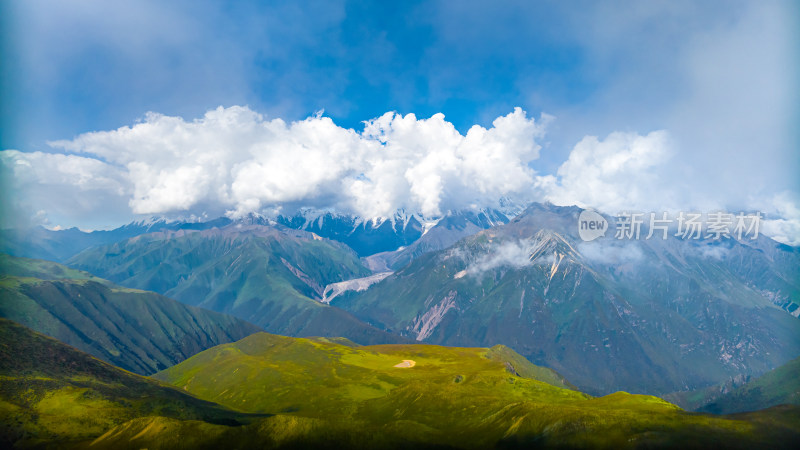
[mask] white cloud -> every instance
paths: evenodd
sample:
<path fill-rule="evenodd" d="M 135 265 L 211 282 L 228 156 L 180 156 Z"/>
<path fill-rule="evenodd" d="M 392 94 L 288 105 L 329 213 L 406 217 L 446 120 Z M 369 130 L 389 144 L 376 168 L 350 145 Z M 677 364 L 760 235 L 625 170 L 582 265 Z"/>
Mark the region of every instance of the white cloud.
<path fill-rule="evenodd" d="M 434 216 L 449 210 L 491 205 L 504 195 L 524 201 L 550 200 L 555 204 L 589 206 L 611 214 L 624 210 L 653 211 L 748 209 L 767 213 L 762 232 L 784 243 L 800 244 L 800 202 L 791 191 L 779 195 L 756 192 L 744 197 L 741 186 L 723 185 L 710 190 L 702 178 L 680 172 L 678 149 L 666 130 L 642 134 L 615 131 L 603 139 L 592 136 L 583 137 L 554 175 L 538 176 L 530 165 L 539 158 L 539 144 L 549 117 L 536 122 L 520 109 L 496 119 L 490 129 L 474 125 L 464 136 L 440 114 L 424 119 L 390 113 L 366 122 L 363 133 L 340 127 L 329 118 L 316 115 L 291 124 L 279 119 L 270 120 L 244 106 L 214 109 L 194 121 L 152 113 L 130 127 L 82 134 L 71 140 L 54 141 L 50 145 L 74 154 L 2 152 L 2 169 L 7 175 L 10 201 L 29 218 L 42 209 L 66 226 L 78 222 L 87 227 L 86 216 L 93 216 L 92 227 L 100 226 L 100 217 L 114 224 L 135 214 L 217 216 L 226 213 L 234 218 L 250 212 L 289 212 L 300 206 L 331 208 L 368 217 L 388 216 L 399 208 Z"/>
<path fill-rule="evenodd" d="M 234 106 L 210 111 L 202 118 L 192 121 L 151 113 L 140 123 L 115 130 L 87 133 L 70 140 L 51 142 L 50 146 L 89 156 L 87 160 L 106 161 L 130 180 L 133 192 L 128 204 L 135 214 L 161 214 L 192 211 L 196 209 L 226 211 L 233 216 L 291 206 L 331 207 L 369 217 L 387 216 L 399 208 L 436 216 L 450 209 L 491 204 L 503 196 L 528 193 L 536 176 L 528 164 L 539 157 L 537 140 L 543 133 L 543 127 L 518 108 L 508 115 L 497 118 L 490 129 L 474 126 L 463 136 L 440 113 L 426 119 L 389 113 L 367 122 L 363 133 L 339 127 L 329 118 L 316 116 L 288 124 L 280 119 L 267 120 L 247 107 Z"/>
<path fill-rule="evenodd" d="M 707 245 L 700 248 L 700 252 L 703 257 L 712 259 L 721 260 L 728 256 L 728 249 L 718 245 Z"/>
<path fill-rule="evenodd" d="M 92 220 L 118 220 L 126 214 L 121 208 L 130 192 L 130 185 L 125 172 L 100 160 L 81 156 L 33 152 L 27 153 L 14 150 L 0 151 L 0 176 L 3 182 L 2 202 L 4 211 L 0 218 L 0 227 L 13 227 L 26 226 L 31 223 L 49 225 L 56 221 L 64 221 L 71 226 L 80 221 L 84 224 L 96 225 Z M 89 221 L 84 220 L 86 215 L 93 216 Z"/>
<path fill-rule="evenodd" d="M 125 184 L 124 176 L 115 168 L 97 159 L 71 155 L 51 154 L 40 152 L 25 153 L 14 150 L 0 151 L 0 160 L 11 171 L 15 181 L 22 184 L 30 184 L 34 183 L 59 186 L 70 185 L 81 191 L 102 190 L 111 191 L 121 196 L 125 191 Z"/>
<path fill-rule="evenodd" d="M 654 131 L 645 136 L 632 133 L 614 132 L 603 141 L 593 136 L 584 137 L 574 148 L 567 159 L 557 170 L 558 178 L 552 176 L 540 177 L 539 182 L 546 191 L 546 198 L 556 204 L 592 207 L 610 213 L 637 208 L 657 211 L 672 206 L 671 180 L 661 180 L 659 170 L 671 155 L 668 134 L 664 131 Z"/>
<path fill-rule="evenodd" d="M 710 182 L 721 170 L 706 167 L 704 172 L 685 171 L 682 164 L 691 159 L 676 150 L 675 145 L 666 131 L 656 131 L 644 136 L 633 133 L 614 132 L 603 140 L 590 136 L 585 137 L 574 147 L 567 160 L 558 168 L 557 175 L 538 176 L 536 182 L 538 189 L 544 193 L 544 199 L 560 205 L 575 205 L 594 208 L 613 215 L 623 211 L 656 212 L 664 211 L 674 215 L 680 211 L 695 211 L 706 212 L 719 211 L 765 213 L 760 232 L 780 242 L 800 246 L 800 200 L 792 190 L 773 194 L 766 192 L 749 177 L 743 175 L 737 180 Z M 721 160 L 720 165 L 727 168 Z"/>
<path fill-rule="evenodd" d="M 508 241 L 491 247 L 489 252 L 470 264 L 466 269 L 466 273 L 472 276 L 479 276 L 484 273 L 491 270 L 502 267 L 520 268 L 532 264 L 530 257 L 534 247 L 534 242 L 530 240 L 522 240 L 518 241 Z"/>
<path fill-rule="evenodd" d="M 777 241 L 794 246 L 800 246 L 800 198 L 795 194 L 786 191 L 775 195 L 767 202 L 766 215 L 765 220 L 762 220 L 761 230 L 760 231 Z M 755 204 L 754 208 L 764 208 L 763 201 L 761 205 Z"/>

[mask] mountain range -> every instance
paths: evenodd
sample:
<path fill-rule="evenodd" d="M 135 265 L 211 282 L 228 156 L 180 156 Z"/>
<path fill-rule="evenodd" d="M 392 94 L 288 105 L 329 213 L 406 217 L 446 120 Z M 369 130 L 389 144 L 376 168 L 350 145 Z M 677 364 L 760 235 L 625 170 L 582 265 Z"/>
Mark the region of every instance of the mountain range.
<path fill-rule="evenodd" d="M 130 391 L 122 395 L 99 389 L 109 379 L 93 382 L 91 372 L 28 376 L 34 361 L 21 370 L 8 361 L 0 385 L 7 442 L 34 446 L 63 438 L 81 446 L 96 438 L 92 448 L 212 448 L 229 443 L 232 448 L 348 445 L 370 447 L 594 446 L 599 447 L 709 445 L 718 441 L 730 446 L 783 445 L 797 440 L 798 408 L 779 404 L 798 404 L 797 359 L 800 349 L 800 250 L 761 236 L 755 239 L 681 239 L 671 233 L 663 238 L 618 240 L 611 234 L 590 242 L 582 241 L 577 227 L 581 208 L 534 203 L 520 213 L 488 209 L 449 212 L 435 219 L 399 212 L 391 218 L 367 219 L 307 209 L 294 216 L 222 218 L 207 222 L 149 220 L 109 231 L 85 233 L 79 230 L 3 230 L 0 247 L 15 256 L 0 254 L 0 314 L 75 347 L 44 350 L 39 339 L 34 353 L 59 355 L 85 352 L 121 368 L 173 385 L 184 395 L 217 411 L 185 415 L 140 407 Z M 98 408 L 113 403 L 113 420 L 91 421 L 85 408 Z M 652 393 L 701 412 L 734 416 L 689 415 Z M 86 433 L 71 435 L 65 428 L 83 420 L 92 424 Z M 37 254 L 63 263 L 20 257 Z M 6 359 L 19 351 L 7 342 Z M 193 436 L 183 443 L 169 436 Z M 76 401 L 76 412 L 62 406 Z"/>
<path fill-rule="evenodd" d="M 380 218 L 366 219 L 350 215 L 310 210 L 299 211 L 295 216 L 278 216 L 276 222 L 287 227 L 315 233 L 320 236 L 341 242 L 349 246 L 360 256 L 365 256 L 384 251 L 394 250 L 400 247 L 408 245 L 420 238 L 425 231 L 426 220 L 419 216 L 399 211 L 388 218 Z"/>
<path fill-rule="evenodd" d="M 24 229 L 0 229 L 0 252 L 15 256 L 63 262 L 81 251 L 94 246 L 108 244 L 147 233 L 168 230 L 199 230 L 222 226 L 232 223 L 230 219 L 222 217 L 209 221 L 172 221 L 162 218 L 152 218 L 148 220 L 136 221 L 111 230 L 98 230 L 86 232 L 76 228 L 53 230 L 40 226 Z"/>
<path fill-rule="evenodd" d="M 127 287 L 154 291 L 188 304 L 239 317 L 274 333 L 295 336 L 315 336 L 345 337 L 359 343 L 374 343 L 407 342 L 403 338 L 372 327 L 340 309 L 321 303 L 325 285 L 371 274 L 351 249 L 341 243 L 322 238 L 312 233 L 264 225 L 236 224 L 205 230 L 166 231 L 142 235 L 113 244 L 87 249 L 69 260 L 69 265 L 98 275 Z"/>
<path fill-rule="evenodd" d="M 534 204 L 510 223 L 479 232 L 446 249 L 425 254 L 366 291 L 344 293 L 331 302 L 373 325 L 424 342 L 443 345 L 476 346 L 504 343 L 535 363 L 556 369 L 583 390 L 597 395 L 623 389 L 634 392 L 660 393 L 698 389 L 741 374 L 757 376 L 800 355 L 800 321 L 783 307 L 800 299 L 800 251 L 764 238 L 743 242 L 730 239 L 716 242 L 686 241 L 676 238 L 618 242 L 612 237 L 584 243 L 577 237 L 579 208 Z"/>
<path fill-rule="evenodd" d="M 402 268 L 418 257 L 426 253 L 447 248 L 463 238 L 474 234 L 482 230 L 508 223 L 510 216 L 497 210 L 487 209 L 478 211 L 462 211 L 450 212 L 435 221 L 429 223 L 430 227 L 417 239 L 412 243 L 394 250 L 375 253 L 366 256 L 365 261 L 368 267 L 374 271 L 392 271 Z"/>
<path fill-rule="evenodd" d="M 577 235 L 578 208 L 534 204 L 506 225 L 500 213 L 448 214 L 413 243 L 401 249 L 362 257 L 340 242 L 253 216 L 248 222 L 201 230 L 165 231 L 138 236 L 108 245 L 90 248 L 71 258 L 67 263 L 127 287 L 151 290 L 186 303 L 243 318 L 273 333 L 295 336 L 343 336 L 361 344 L 418 341 L 447 345 L 486 346 L 504 343 L 538 364 L 555 368 L 583 390 L 597 395 L 618 390 L 663 394 L 704 389 L 733 378 L 758 376 L 800 354 L 800 323 L 790 310 L 800 302 L 800 251 L 762 236 L 758 240 L 686 241 L 678 238 L 623 241 L 608 238 L 583 243 Z M 373 272 L 397 269 L 393 275 L 369 278 Z M 318 225 L 335 216 L 316 215 Z M 358 284 L 356 291 L 347 291 L 349 282 Z M 346 281 L 359 278 L 369 283 Z"/>

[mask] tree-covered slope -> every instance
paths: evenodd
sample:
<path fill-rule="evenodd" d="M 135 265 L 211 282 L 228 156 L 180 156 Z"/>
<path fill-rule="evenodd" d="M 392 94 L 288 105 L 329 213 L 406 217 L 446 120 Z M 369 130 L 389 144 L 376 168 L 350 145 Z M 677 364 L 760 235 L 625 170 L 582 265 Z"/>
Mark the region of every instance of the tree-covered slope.
<path fill-rule="evenodd" d="M 53 262 L 0 255 L 0 316 L 13 320 L 125 369 L 142 374 L 150 374 L 175 364 L 209 347 L 238 340 L 261 329 L 254 325 L 231 316 L 183 304 L 155 293 L 123 288 L 89 274 Z"/>

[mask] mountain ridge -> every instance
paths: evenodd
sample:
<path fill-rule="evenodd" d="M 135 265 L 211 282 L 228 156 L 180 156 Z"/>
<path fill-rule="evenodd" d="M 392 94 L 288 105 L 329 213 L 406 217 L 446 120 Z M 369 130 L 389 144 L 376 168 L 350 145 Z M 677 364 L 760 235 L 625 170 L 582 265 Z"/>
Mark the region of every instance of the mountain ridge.
<path fill-rule="evenodd" d="M 140 374 L 150 374 L 181 361 L 200 351 L 224 343 L 235 341 L 262 330 L 257 326 L 233 317 L 185 305 L 155 293 L 124 288 L 85 272 L 81 272 L 53 262 L 12 257 L 0 253 L 0 317 L 11 319 L 62 341 L 108 362 Z"/>
<path fill-rule="evenodd" d="M 251 224 L 232 224 L 225 227 L 199 231 L 189 230 L 167 231 L 142 235 L 113 244 L 86 250 L 68 261 L 71 266 L 96 273 L 124 286 L 154 291 L 183 302 L 239 317 L 274 333 L 297 336 L 342 336 L 359 343 L 406 342 L 404 338 L 387 333 L 359 320 L 346 311 L 321 303 L 324 287 L 332 283 L 372 274 L 361 263 L 357 255 L 344 244 L 320 237 L 312 233 L 275 226 Z"/>

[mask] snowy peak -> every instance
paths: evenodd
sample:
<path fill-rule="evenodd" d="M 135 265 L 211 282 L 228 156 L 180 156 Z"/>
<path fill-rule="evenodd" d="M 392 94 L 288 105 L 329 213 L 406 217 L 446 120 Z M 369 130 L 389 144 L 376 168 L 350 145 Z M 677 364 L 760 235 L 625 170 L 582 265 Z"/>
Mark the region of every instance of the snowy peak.
<path fill-rule="evenodd" d="M 293 216 L 280 215 L 275 219 L 277 223 L 286 227 L 311 232 L 319 236 L 342 242 L 349 246 L 361 256 L 366 256 L 385 251 L 390 251 L 410 244 L 417 240 L 422 234 L 423 228 L 421 221 L 414 215 L 410 215 L 400 211 L 391 217 L 365 219 L 360 217 L 341 214 L 334 211 L 303 209 Z"/>
<path fill-rule="evenodd" d="M 487 228 L 507 223 L 516 207 L 506 201 L 507 212 L 492 208 L 478 208 L 445 212 L 441 217 L 431 217 L 401 209 L 388 217 L 367 218 L 342 214 L 335 211 L 306 208 L 300 210 L 292 216 L 284 215 L 276 217 L 277 223 L 290 228 L 312 232 L 320 236 L 342 242 L 354 249 L 361 256 L 368 256 L 386 252 L 400 251 L 411 246 L 424 236 L 429 241 L 421 251 L 437 250 L 450 245 L 461 238 Z M 413 252 L 415 257 L 420 251 L 415 246 Z M 414 257 L 402 258 L 405 263 Z M 438 230 L 432 236 L 428 235 L 434 230 Z"/>

